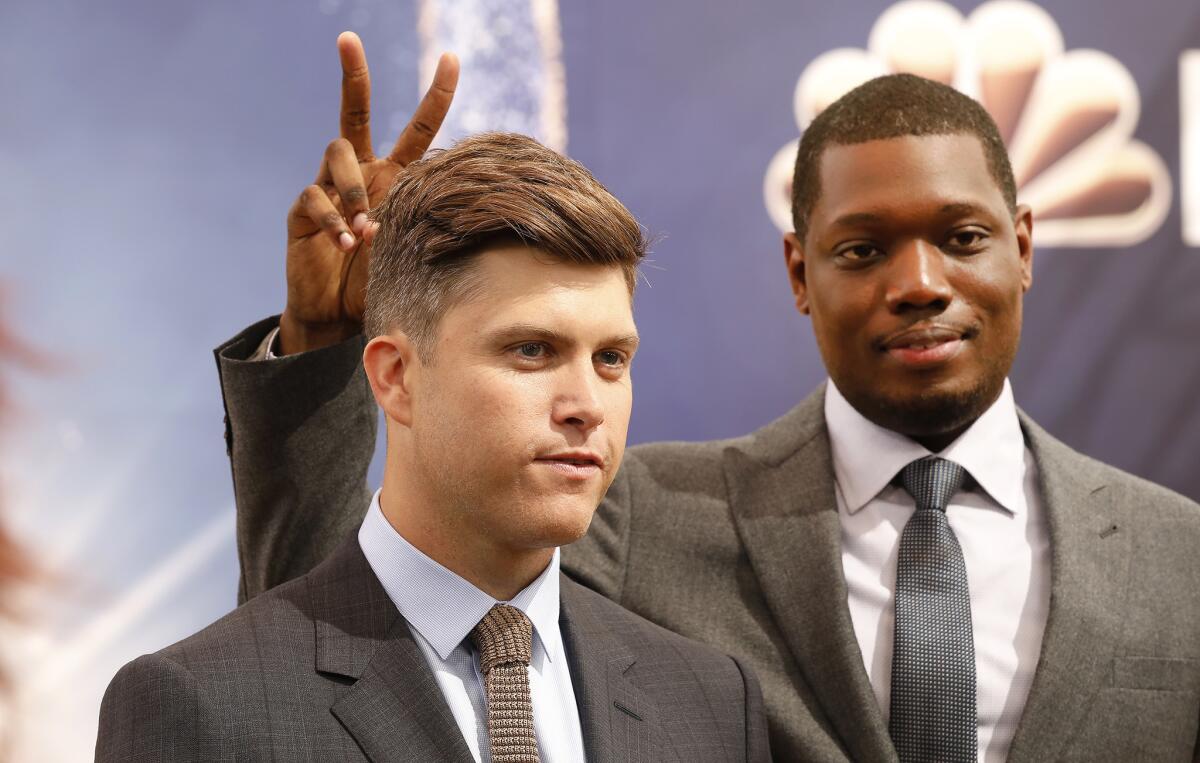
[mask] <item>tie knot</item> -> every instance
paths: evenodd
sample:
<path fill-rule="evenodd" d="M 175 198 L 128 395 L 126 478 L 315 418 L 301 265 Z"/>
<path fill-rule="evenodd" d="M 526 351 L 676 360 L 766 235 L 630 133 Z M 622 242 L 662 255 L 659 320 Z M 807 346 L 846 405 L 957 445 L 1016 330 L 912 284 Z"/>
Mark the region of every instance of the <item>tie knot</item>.
<path fill-rule="evenodd" d="M 902 469 L 899 476 L 901 484 L 914 499 L 918 509 L 933 509 L 944 512 L 950 500 L 963 484 L 966 474 L 965 469 L 957 463 L 934 456 L 930 456 L 911 462 Z"/>
<path fill-rule="evenodd" d="M 480 669 L 485 676 L 495 667 L 505 665 L 529 665 L 532 651 L 532 623 L 521 609 L 504 604 L 496 604 L 472 630 L 469 636 L 480 653 Z"/>

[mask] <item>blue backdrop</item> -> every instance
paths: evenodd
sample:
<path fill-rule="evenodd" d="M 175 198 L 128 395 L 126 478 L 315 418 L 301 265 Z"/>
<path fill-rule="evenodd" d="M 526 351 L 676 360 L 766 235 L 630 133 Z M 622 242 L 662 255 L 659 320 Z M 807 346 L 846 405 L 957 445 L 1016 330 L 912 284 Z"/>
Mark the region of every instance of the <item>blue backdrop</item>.
<path fill-rule="evenodd" d="M 231 494 L 212 347 L 248 323 L 283 308 L 284 213 L 313 176 L 325 144 L 336 135 L 340 76 L 333 39 L 346 27 L 362 34 L 373 70 L 375 141 L 390 143 L 416 103 L 430 55 L 453 46 L 464 58 L 463 85 L 448 127 L 452 135 L 485 128 L 529 130 L 583 162 L 656 234 L 661 234 L 635 307 L 644 347 L 637 364 L 633 440 L 715 438 L 745 433 L 786 411 L 825 377 L 807 321 L 792 308 L 771 201 L 786 190 L 767 172 L 774 156 L 800 133 L 795 94 L 806 68 L 834 48 L 857 49 L 812 82 L 830 91 L 861 67 L 895 68 L 913 60 L 907 34 L 935 53 L 953 40 L 950 77 L 969 89 L 979 73 L 1028 63 L 991 56 L 976 3 L 729 3 L 519 0 L 314 0 L 304 3 L 9 1 L 0 8 L 0 204 L 6 211 L 0 257 L 4 313 L 19 333 L 60 361 L 55 371 L 17 375 L 20 417 L 4 444 L 5 512 L 57 578 L 39 594 L 21 639 L 3 639 L 19 683 L 17 759 L 74 760 L 88 756 L 101 692 L 120 663 L 191 633 L 234 605 L 236 575 Z M 1076 130 L 1053 157 L 1063 168 L 1055 189 L 1082 177 L 1073 219 L 1054 230 L 1056 247 L 1039 246 L 1022 347 L 1012 379 L 1018 402 L 1054 434 L 1092 455 L 1199 499 L 1200 239 L 1186 244 L 1185 224 L 1200 230 L 1200 67 L 1185 51 L 1200 48 L 1200 6 L 1186 0 L 1048 0 L 1018 9 L 1055 43 L 1013 42 L 1049 72 L 1079 49 L 1099 50 L 1116 85 L 1094 93 L 1092 132 Z M 1048 85 L 1024 97 L 1029 145 L 1048 143 L 1056 107 L 1073 96 Z M 1100 155 L 1122 158 L 1106 176 L 1084 177 Z M 1086 241 L 1089 231 L 1111 231 L 1104 241 Z"/>

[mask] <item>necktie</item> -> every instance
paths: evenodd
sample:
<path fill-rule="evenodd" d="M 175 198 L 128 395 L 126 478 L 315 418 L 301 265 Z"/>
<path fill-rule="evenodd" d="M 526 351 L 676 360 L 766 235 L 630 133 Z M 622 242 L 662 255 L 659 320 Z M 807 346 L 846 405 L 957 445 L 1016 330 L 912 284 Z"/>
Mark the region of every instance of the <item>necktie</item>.
<path fill-rule="evenodd" d="M 496 604 L 472 630 L 469 636 L 480 654 L 480 665 L 484 678 L 491 757 L 493 763 L 538 763 L 539 757 L 534 727 L 528 672 L 532 650 L 532 623 L 520 609 L 504 604 Z"/>
<path fill-rule="evenodd" d="M 918 506 L 901 534 L 898 557 L 889 730 L 901 763 L 970 761 L 977 761 L 977 725 L 975 659 L 968 583 L 962 550 L 945 516 L 946 505 L 963 483 L 966 470 L 954 462 L 931 456 L 910 463 L 900 472 L 900 481 Z"/>

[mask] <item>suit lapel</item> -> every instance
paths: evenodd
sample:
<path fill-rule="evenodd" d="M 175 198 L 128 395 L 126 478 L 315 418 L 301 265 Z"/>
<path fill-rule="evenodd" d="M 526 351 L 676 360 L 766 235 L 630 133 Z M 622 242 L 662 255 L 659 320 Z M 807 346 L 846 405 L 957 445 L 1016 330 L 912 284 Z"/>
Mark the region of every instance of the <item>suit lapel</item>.
<path fill-rule="evenodd" d="M 561 580 L 561 604 L 560 623 L 579 713 L 585 753 L 590 761 L 664 761 L 664 754 L 657 705 L 625 675 L 636 661 L 636 655 L 594 608 L 593 597 L 599 597 L 563 576 Z"/>
<path fill-rule="evenodd" d="M 419 646 L 364 557 L 354 533 L 332 556 L 309 576 L 309 594 L 315 621 L 316 671 L 356 679 L 352 687 L 339 697 L 330 709 L 372 762 L 405 759 L 461 761 L 468 763 L 473 759 Z"/>
<path fill-rule="evenodd" d="M 839 739 L 850 757 L 857 760 L 895 760 L 895 753 L 866 671 L 850 618 L 840 551 L 840 530 L 830 448 L 824 422 L 824 387 L 783 418 L 760 432 L 745 447 L 726 450 L 725 468 L 733 516 L 748 556 L 775 621 L 825 714 L 817 719 Z"/>
<path fill-rule="evenodd" d="M 1042 501 L 1048 519 L 1051 543 L 1051 586 L 1050 605 L 1039 660 L 1025 708 L 1010 749 L 1010 761 L 1058 759 L 1096 697 L 1096 693 L 1109 679 L 1116 640 L 1113 635 L 1120 632 L 1129 571 L 1131 535 L 1102 480 L 1091 478 L 1091 463 L 1052 438 L 1022 414 L 1022 425 L 1038 467 Z"/>

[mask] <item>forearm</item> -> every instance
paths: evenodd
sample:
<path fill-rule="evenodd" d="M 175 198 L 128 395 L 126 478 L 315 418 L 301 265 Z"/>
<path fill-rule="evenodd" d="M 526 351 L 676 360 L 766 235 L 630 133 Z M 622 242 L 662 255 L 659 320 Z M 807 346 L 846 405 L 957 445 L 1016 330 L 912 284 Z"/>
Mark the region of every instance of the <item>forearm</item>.
<path fill-rule="evenodd" d="M 361 367 L 362 335 L 326 348 L 266 361 L 249 360 L 277 319 L 257 323 L 216 350 L 226 415 L 226 434 L 238 514 L 237 529 L 240 566 L 239 603 L 309 570 L 362 521 L 370 499 L 365 476 L 374 451 L 378 413 Z"/>

